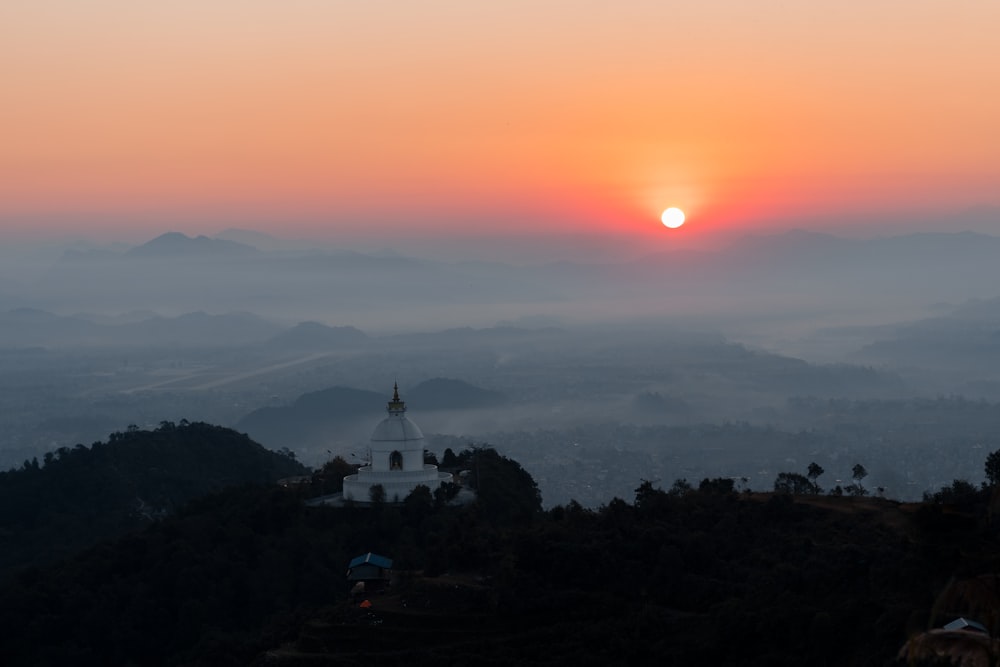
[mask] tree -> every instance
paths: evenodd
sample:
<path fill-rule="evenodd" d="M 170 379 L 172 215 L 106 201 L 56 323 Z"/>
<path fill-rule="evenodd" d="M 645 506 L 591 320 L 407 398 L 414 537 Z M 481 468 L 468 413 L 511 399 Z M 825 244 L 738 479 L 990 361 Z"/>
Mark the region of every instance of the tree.
<path fill-rule="evenodd" d="M 373 506 L 380 506 L 384 504 L 386 500 L 386 492 L 384 488 L 381 484 L 375 484 L 370 487 L 369 492 L 369 499 Z"/>
<path fill-rule="evenodd" d="M 499 523 L 511 523 L 528 521 L 541 512 L 541 494 L 534 479 L 515 461 L 499 454 L 496 450 L 488 446 L 475 446 L 462 452 L 459 458 L 460 465 L 471 470 L 469 481 L 470 485 L 476 492 L 476 503 L 485 516 Z"/>
<path fill-rule="evenodd" d="M 794 495 L 814 495 L 818 493 L 818 487 L 806 477 L 797 473 L 783 472 L 779 473 L 774 483 L 774 491 L 777 493 L 784 493 Z"/>
<path fill-rule="evenodd" d="M 855 483 L 860 485 L 862 479 L 864 479 L 868 474 L 868 473 L 862 464 L 855 464 L 852 469 L 852 477 L 855 481 Z"/>
<path fill-rule="evenodd" d="M 815 483 L 818 477 L 822 475 L 825 471 L 821 466 L 814 462 L 811 462 L 808 467 L 807 477 Z"/>
<path fill-rule="evenodd" d="M 403 502 L 404 511 L 408 518 L 416 525 L 430 512 L 434 505 L 434 498 L 429 487 L 420 483 L 407 495 Z"/>
<path fill-rule="evenodd" d="M 844 491 L 849 495 L 857 497 L 860 497 L 868 495 L 868 491 L 859 483 L 853 483 L 844 487 Z"/>
<path fill-rule="evenodd" d="M 444 506 L 458 495 L 461 490 L 461 486 L 453 482 L 444 482 L 435 489 L 433 493 L 434 501 L 437 506 Z"/>
<path fill-rule="evenodd" d="M 313 478 L 313 487 L 316 492 L 324 495 L 341 492 L 343 488 L 343 477 L 356 473 L 358 466 L 350 463 L 342 457 L 338 455 L 326 462 L 321 469 Z"/>
<path fill-rule="evenodd" d="M 868 495 L 868 491 L 864 487 L 861 482 L 868 474 L 867 470 L 860 463 L 853 465 L 852 472 L 852 478 L 854 479 L 854 483 L 846 487 L 846 490 L 850 495 L 858 497 Z"/>
<path fill-rule="evenodd" d="M 666 502 L 667 494 L 659 488 L 654 487 L 653 482 L 649 480 L 642 480 L 641 484 L 635 491 L 635 500 L 634 504 L 635 508 L 641 511 L 654 511 L 666 507 Z"/>
<path fill-rule="evenodd" d="M 995 486 L 1000 484 L 1000 450 L 997 450 L 988 455 L 985 462 L 985 473 L 990 486 Z"/>
<path fill-rule="evenodd" d="M 923 498 L 925 503 L 930 502 L 937 504 L 946 504 L 972 506 L 978 498 L 979 492 L 975 486 L 966 480 L 955 479 L 950 486 L 942 486 L 940 490 L 935 493 L 925 492 Z"/>
<path fill-rule="evenodd" d="M 730 478 L 719 477 L 712 479 L 706 478 L 701 481 L 699 485 L 699 492 L 708 494 L 727 495 L 734 492 L 735 484 L 734 480 Z"/>
<path fill-rule="evenodd" d="M 683 496 L 692 491 L 692 485 L 684 478 L 677 478 L 674 482 L 669 492 L 670 495 L 675 496 Z"/>

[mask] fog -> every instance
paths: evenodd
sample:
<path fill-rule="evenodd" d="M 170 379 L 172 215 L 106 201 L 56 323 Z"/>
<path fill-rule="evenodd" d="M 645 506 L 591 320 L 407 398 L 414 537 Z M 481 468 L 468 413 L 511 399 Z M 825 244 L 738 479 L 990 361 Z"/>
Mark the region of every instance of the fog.
<path fill-rule="evenodd" d="M 188 419 L 233 426 L 273 449 L 286 447 L 313 467 L 336 455 L 364 459 L 367 436 L 379 418 L 395 381 L 434 453 L 486 442 L 520 461 L 540 482 L 546 506 L 574 499 L 591 506 L 630 495 L 644 478 L 666 486 L 677 478 L 735 477 L 744 488 L 768 490 L 779 471 L 803 472 L 812 460 L 829 471 L 820 483 L 832 488 L 859 461 L 871 472 L 866 485 L 905 500 L 960 478 L 979 483 L 986 454 L 1000 445 L 1000 238 L 981 233 L 928 233 L 861 239 L 798 231 L 731 239 L 712 248 L 646 249 L 576 238 L 558 246 L 499 244 L 490 260 L 464 251 L 459 243 L 375 248 L 331 247 L 232 230 L 213 238 L 168 233 L 140 244 L 57 243 L 4 245 L 0 285 L 0 466 L 11 467 L 56 448 L 105 439 L 114 430 Z"/>

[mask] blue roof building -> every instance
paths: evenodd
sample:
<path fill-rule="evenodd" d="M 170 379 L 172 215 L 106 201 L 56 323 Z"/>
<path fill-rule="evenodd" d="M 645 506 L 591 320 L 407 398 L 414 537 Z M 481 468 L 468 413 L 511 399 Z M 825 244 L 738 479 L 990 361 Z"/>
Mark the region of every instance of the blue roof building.
<path fill-rule="evenodd" d="M 392 559 L 369 552 L 351 560 L 348 567 L 347 575 L 348 581 L 357 582 L 386 582 L 390 579 L 393 563 Z"/>

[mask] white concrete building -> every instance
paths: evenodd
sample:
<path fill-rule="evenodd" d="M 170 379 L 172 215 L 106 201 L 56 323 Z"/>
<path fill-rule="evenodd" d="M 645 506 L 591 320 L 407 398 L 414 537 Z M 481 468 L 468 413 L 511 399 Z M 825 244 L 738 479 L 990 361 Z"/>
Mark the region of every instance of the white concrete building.
<path fill-rule="evenodd" d="M 423 435 L 419 428 L 405 416 L 406 408 L 398 393 L 398 386 L 394 385 L 393 399 L 387 405 L 388 416 L 377 425 L 371 437 L 369 463 L 359 469 L 357 474 L 345 476 L 343 483 L 343 499 L 364 502 L 369 502 L 371 487 L 381 485 L 385 491 L 386 502 L 402 502 L 417 485 L 426 485 L 433 492 L 443 483 L 452 481 L 452 474 L 439 472 L 437 466 L 423 463 Z"/>

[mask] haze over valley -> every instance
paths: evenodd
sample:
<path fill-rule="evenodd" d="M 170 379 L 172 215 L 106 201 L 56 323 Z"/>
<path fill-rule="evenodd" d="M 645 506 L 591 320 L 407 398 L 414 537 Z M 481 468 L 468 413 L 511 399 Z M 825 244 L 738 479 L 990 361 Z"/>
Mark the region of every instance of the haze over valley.
<path fill-rule="evenodd" d="M 929 233 L 862 239 L 799 231 L 739 238 L 715 248 L 623 253 L 598 261 L 484 259 L 327 247 L 234 230 L 209 238 L 167 232 L 144 243 L 6 248 L 0 279 L 0 464 L 9 468 L 63 446 L 96 441 L 115 431 L 184 419 L 232 426 L 273 450 L 286 448 L 311 467 L 339 455 L 358 463 L 395 380 L 435 453 L 484 442 L 517 459 L 538 480 L 546 506 L 576 500 L 590 507 L 632 494 L 641 481 L 733 477 L 745 488 L 768 491 L 779 471 L 801 472 L 814 460 L 828 470 L 827 486 L 848 483 L 854 463 L 868 467 L 867 486 L 894 498 L 913 498 L 957 478 L 981 481 L 983 454 L 1000 446 L 1000 293 L 1000 238 L 980 233 Z"/>

